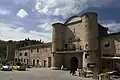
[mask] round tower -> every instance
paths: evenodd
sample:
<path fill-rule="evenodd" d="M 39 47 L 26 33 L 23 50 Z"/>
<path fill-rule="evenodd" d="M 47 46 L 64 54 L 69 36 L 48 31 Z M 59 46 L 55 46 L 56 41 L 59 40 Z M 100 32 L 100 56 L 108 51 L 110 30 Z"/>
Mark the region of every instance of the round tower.
<path fill-rule="evenodd" d="M 64 35 L 65 30 L 64 32 L 65 28 L 64 24 L 60 23 L 56 23 L 51 26 L 53 26 L 52 39 L 52 55 L 53 53 L 52 60 L 52 68 L 55 69 L 60 69 L 60 68 L 62 64 L 61 59 L 62 59 L 60 54 L 56 53 L 58 51 L 62 51 L 64 47 L 64 37 L 65 33 Z"/>
<path fill-rule="evenodd" d="M 88 70 L 92 70 L 95 74 L 98 73 L 99 73 L 100 69 L 100 58 L 99 43 L 99 38 L 98 40 L 99 34 L 98 29 L 97 16 L 99 16 L 95 13 L 93 12 L 89 12 L 82 15 L 83 24 L 85 25 L 84 42 L 84 49 L 85 51 L 83 55 L 83 69 Z"/>

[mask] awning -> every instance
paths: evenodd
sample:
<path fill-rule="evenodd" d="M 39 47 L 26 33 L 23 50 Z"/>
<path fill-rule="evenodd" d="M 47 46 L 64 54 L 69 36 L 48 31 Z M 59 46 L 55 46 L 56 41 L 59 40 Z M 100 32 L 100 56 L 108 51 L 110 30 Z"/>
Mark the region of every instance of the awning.
<path fill-rule="evenodd" d="M 103 59 L 120 59 L 120 57 L 100 57 Z"/>

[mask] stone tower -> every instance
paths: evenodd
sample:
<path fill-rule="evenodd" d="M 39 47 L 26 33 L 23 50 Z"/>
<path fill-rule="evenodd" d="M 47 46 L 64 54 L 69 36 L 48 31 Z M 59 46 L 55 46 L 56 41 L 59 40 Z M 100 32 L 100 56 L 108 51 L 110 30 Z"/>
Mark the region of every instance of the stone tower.
<path fill-rule="evenodd" d="M 64 32 L 65 28 L 64 24 L 60 23 L 56 23 L 52 25 L 53 26 L 52 39 L 52 54 L 53 52 L 52 61 L 52 68 L 55 69 L 60 69 L 60 68 L 62 64 L 61 60 L 62 58 L 60 57 L 63 57 L 59 54 L 54 52 L 62 50 L 64 46 L 64 40 L 65 30 Z"/>
<path fill-rule="evenodd" d="M 99 63 L 100 65 L 100 59 L 99 44 L 99 38 L 98 40 L 99 34 L 98 29 L 97 16 L 99 16 L 95 13 L 93 12 L 89 12 L 82 15 L 83 25 L 84 23 L 86 28 L 85 31 L 84 37 L 85 45 L 84 50 L 85 50 L 87 51 L 83 53 L 83 69 L 87 70 L 87 69 L 91 70 L 96 73 L 99 73 L 100 67 Z M 89 57 L 85 58 L 86 54 L 88 56 Z"/>
<path fill-rule="evenodd" d="M 60 23 L 56 23 L 51 26 L 53 26 L 52 39 L 52 51 L 53 55 L 52 62 L 53 60 L 52 65 L 53 69 L 60 69 L 62 62 L 66 62 L 65 63 L 69 68 L 70 61 L 72 57 L 77 57 L 79 62 L 78 63 L 83 69 L 84 70 L 91 70 L 96 73 L 99 73 L 100 67 L 100 53 L 99 48 L 100 50 L 99 38 L 98 40 L 99 36 L 98 26 L 97 17 L 98 15 L 96 13 L 92 12 L 87 12 L 80 16 L 73 19 L 73 17 L 69 19 L 67 24 L 65 22 L 64 24 Z M 80 39 L 80 41 L 76 44 L 79 44 L 79 47 L 82 47 L 82 49 L 77 51 L 77 50 L 72 51 L 68 50 L 62 51 L 62 50 L 65 46 L 65 42 L 67 42 L 69 38 L 69 37 L 73 36 L 72 37 L 73 41 L 77 41 L 74 39 Z M 61 56 L 65 56 L 64 61 L 62 61 L 64 59 L 62 59 L 63 57 Z M 75 31 L 76 34 L 74 34 L 74 29 Z M 73 38 L 76 36 L 77 36 L 77 38 Z M 70 47 L 69 45 L 66 46 Z M 71 22 L 68 22 L 70 21 L 71 19 Z M 65 54 L 66 56 L 63 55 Z M 73 43 L 72 41 L 71 43 Z M 67 53 L 64 53 L 65 52 Z"/>

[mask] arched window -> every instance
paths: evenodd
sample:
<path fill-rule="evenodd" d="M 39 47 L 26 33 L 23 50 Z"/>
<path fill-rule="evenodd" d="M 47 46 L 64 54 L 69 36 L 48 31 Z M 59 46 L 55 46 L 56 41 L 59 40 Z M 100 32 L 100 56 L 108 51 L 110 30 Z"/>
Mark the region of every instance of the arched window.
<path fill-rule="evenodd" d="M 27 56 L 27 52 L 25 52 L 25 56 Z"/>
<path fill-rule="evenodd" d="M 22 56 L 22 53 L 20 53 L 20 56 Z"/>
<path fill-rule="evenodd" d="M 37 52 L 39 52 L 39 48 L 37 48 Z"/>

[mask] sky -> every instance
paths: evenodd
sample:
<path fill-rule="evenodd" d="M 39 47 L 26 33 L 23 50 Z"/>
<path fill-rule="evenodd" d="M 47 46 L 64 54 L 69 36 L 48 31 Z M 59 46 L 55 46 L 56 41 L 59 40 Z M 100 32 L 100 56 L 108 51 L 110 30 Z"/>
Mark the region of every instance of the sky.
<path fill-rule="evenodd" d="M 64 22 L 70 17 L 74 15 L 81 15 L 86 12 L 96 12 L 98 15 L 98 22 L 102 25 L 109 28 L 109 32 L 113 33 L 114 32 L 119 32 L 120 30 L 120 4 L 120 0 L 0 0 L 0 39 L 3 40 L 16 40 L 16 41 L 25 39 L 26 38 L 34 39 L 38 40 L 42 39 L 42 41 L 46 42 L 50 42 L 51 40 L 52 32 L 52 28 L 51 24 L 52 24 L 55 22 Z"/>

